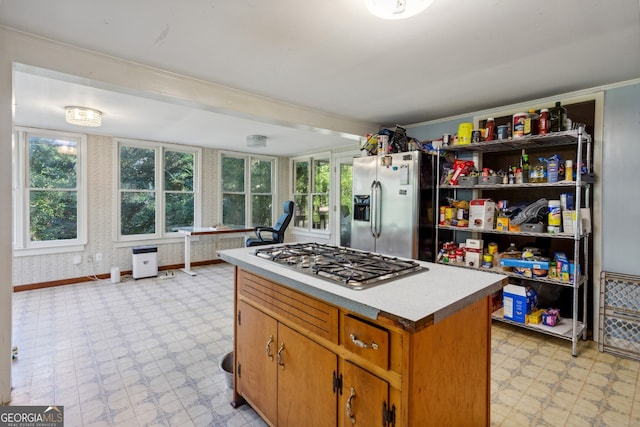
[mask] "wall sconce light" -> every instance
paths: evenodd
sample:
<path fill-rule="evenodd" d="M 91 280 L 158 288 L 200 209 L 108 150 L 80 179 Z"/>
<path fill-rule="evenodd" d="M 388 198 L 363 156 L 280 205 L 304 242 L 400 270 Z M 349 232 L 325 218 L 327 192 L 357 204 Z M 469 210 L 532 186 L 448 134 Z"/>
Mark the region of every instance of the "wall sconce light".
<path fill-rule="evenodd" d="M 94 109 L 84 107 L 70 106 L 65 107 L 66 119 L 68 123 L 80 126 L 97 127 L 101 126 L 102 122 L 102 112 Z"/>

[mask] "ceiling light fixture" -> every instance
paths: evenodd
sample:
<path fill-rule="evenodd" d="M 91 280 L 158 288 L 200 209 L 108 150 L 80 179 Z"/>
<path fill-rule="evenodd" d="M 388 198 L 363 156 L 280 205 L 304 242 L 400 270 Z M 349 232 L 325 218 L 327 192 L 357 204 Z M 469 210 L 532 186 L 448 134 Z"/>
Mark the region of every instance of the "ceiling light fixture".
<path fill-rule="evenodd" d="M 248 147 L 265 147 L 266 143 L 267 137 L 262 135 L 250 135 L 246 137 L 246 143 Z"/>
<path fill-rule="evenodd" d="M 405 19 L 414 16 L 423 11 L 431 4 L 433 0 L 365 0 L 365 3 L 369 11 L 374 15 L 380 18 L 392 20 Z"/>
<path fill-rule="evenodd" d="M 84 107 L 72 106 L 65 107 L 66 119 L 68 123 L 80 126 L 97 127 L 101 126 L 102 122 L 102 112 L 94 109 Z"/>

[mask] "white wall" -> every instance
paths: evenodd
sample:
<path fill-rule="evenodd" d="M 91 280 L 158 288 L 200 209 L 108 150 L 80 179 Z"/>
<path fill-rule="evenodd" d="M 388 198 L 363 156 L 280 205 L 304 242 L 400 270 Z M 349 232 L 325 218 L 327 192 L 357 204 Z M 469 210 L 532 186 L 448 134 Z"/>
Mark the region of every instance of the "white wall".
<path fill-rule="evenodd" d="M 11 325 L 12 267 L 11 263 L 12 255 L 12 191 L 10 183 L 12 182 L 12 140 L 13 136 L 12 127 L 13 118 L 12 107 L 12 58 L 10 41 L 4 37 L 0 29 L 0 184 L 0 237 L 0 404 L 10 401 L 11 379 Z"/>
<path fill-rule="evenodd" d="M 603 159 L 605 166 L 601 179 L 603 187 L 603 219 L 602 223 L 603 233 L 603 255 L 602 270 L 624 274 L 640 275 L 640 265 L 637 261 L 640 215 L 640 201 L 638 188 L 640 183 L 640 84 L 608 90 L 605 94 L 605 105 Z"/>

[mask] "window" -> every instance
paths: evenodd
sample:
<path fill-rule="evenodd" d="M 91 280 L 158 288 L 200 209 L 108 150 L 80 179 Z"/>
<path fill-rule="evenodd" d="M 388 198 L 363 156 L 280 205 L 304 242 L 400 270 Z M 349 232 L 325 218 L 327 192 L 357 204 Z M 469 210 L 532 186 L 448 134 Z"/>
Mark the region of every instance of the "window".
<path fill-rule="evenodd" d="M 135 238 L 161 237 L 177 232 L 180 227 L 191 227 L 197 224 L 197 196 L 196 187 L 197 167 L 200 151 L 196 149 L 177 148 L 173 146 L 162 144 L 155 145 L 139 144 L 135 145 L 120 141 L 118 145 L 119 171 L 119 234 L 121 239 L 128 240 Z"/>
<path fill-rule="evenodd" d="M 85 184 L 86 176 L 84 164 L 85 135 L 30 129 L 21 129 L 18 133 L 19 148 L 16 154 L 18 159 L 17 164 L 24 165 L 23 172 L 16 176 L 19 190 L 15 192 L 16 202 L 16 223 L 14 241 L 15 249 L 67 247 L 73 245 L 81 245 L 86 243 L 86 197 Z"/>
<path fill-rule="evenodd" d="M 221 154 L 222 212 L 222 224 L 230 225 L 271 226 L 273 221 L 273 186 L 275 170 L 275 159 L 270 157 L 245 156 L 229 154 Z"/>
<path fill-rule="evenodd" d="M 165 228 L 165 232 L 175 231 L 176 228 L 194 225 L 194 208 L 195 204 L 194 189 L 194 171 L 195 157 L 194 153 L 165 150 L 164 155 L 164 172 Z"/>
<path fill-rule="evenodd" d="M 307 229 L 329 231 L 329 195 L 330 173 L 330 162 L 329 157 L 293 160 L 294 182 L 294 201 L 296 211 L 294 217 L 294 226 Z"/>

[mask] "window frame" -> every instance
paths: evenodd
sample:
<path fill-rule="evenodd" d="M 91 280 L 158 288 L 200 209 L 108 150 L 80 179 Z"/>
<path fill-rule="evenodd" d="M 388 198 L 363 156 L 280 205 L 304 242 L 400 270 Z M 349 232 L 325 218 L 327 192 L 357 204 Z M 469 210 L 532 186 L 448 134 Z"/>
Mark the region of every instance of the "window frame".
<path fill-rule="evenodd" d="M 49 130 L 26 127 L 16 127 L 15 132 L 13 180 L 14 219 L 13 240 L 14 256 L 28 256 L 84 250 L 88 240 L 88 227 L 87 214 L 88 210 L 87 189 L 87 135 L 79 133 Z M 30 171 L 28 146 L 30 137 L 54 138 L 74 140 L 77 144 L 76 161 L 76 184 L 75 191 L 77 195 L 77 221 L 76 225 L 77 237 L 73 239 L 38 241 L 32 241 L 30 237 L 30 196 L 31 188 L 29 183 Z"/>
<path fill-rule="evenodd" d="M 271 217 L 269 227 L 273 224 L 278 213 L 277 208 L 277 179 L 278 157 L 274 156 L 251 154 L 220 150 L 218 158 L 218 179 L 220 192 L 219 209 L 219 214 L 220 224 L 224 224 L 223 211 L 224 194 L 244 194 L 245 204 L 245 223 L 236 225 L 252 227 L 252 197 L 254 194 L 251 189 L 251 160 L 269 161 L 272 164 L 271 173 L 271 193 L 254 193 L 259 195 L 270 194 L 272 198 Z M 224 156 L 237 159 L 242 159 L 244 162 L 244 192 L 232 192 L 224 191 L 223 186 L 223 169 L 222 165 Z"/>
<path fill-rule="evenodd" d="M 201 224 L 201 173 L 202 149 L 198 147 L 166 143 L 116 138 L 114 142 L 114 190 L 115 194 L 114 213 L 114 228 L 113 233 L 115 242 L 130 242 L 148 240 L 166 239 L 184 236 L 178 232 L 165 231 L 166 221 L 165 211 L 166 207 L 166 196 L 168 192 L 175 193 L 165 189 L 165 151 L 172 151 L 192 154 L 194 158 L 193 175 L 193 183 L 194 211 L 193 226 L 198 228 Z M 122 192 L 120 176 L 121 169 L 120 156 L 120 149 L 124 146 L 154 150 L 154 192 L 156 201 L 155 214 L 155 233 L 127 235 L 122 235 L 121 196 Z"/>
<path fill-rule="evenodd" d="M 332 197 L 331 190 L 332 182 L 333 158 L 330 152 L 320 152 L 312 155 L 295 157 L 290 159 L 290 170 L 291 194 L 293 200 L 297 200 L 298 196 L 307 196 L 307 204 L 306 209 L 308 214 L 307 221 L 307 225 L 303 227 L 297 225 L 294 217 L 292 224 L 293 228 L 299 232 L 305 232 L 326 235 L 331 235 L 331 225 L 333 220 Z M 328 209 L 326 221 L 325 229 L 313 228 L 313 222 L 312 218 L 313 210 L 313 196 L 326 195 Z M 329 180 L 326 193 L 320 193 L 316 192 L 314 186 L 316 174 L 315 161 L 322 160 L 328 163 L 329 169 L 328 176 Z M 305 193 L 296 193 L 296 163 L 305 162 L 309 164 L 309 180 L 307 184 L 308 191 Z M 294 208 L 299 210 L 299 205 Z"/>

